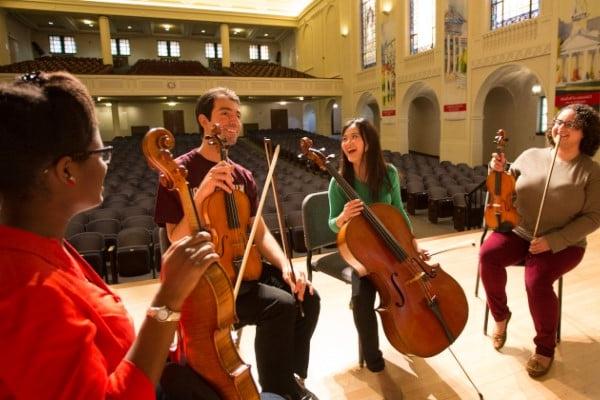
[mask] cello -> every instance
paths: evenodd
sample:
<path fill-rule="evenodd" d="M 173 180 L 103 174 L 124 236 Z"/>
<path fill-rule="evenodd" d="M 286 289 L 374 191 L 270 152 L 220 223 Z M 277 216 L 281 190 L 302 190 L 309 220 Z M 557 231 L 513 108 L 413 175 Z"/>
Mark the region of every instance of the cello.
<path fill-rule="evenodd" d="M 209 266 L 193 291 L 183 304 L 179 329 L 182 339 L 183 351 L 190 367 L 207 381 L 223 400 L 259 400 L 259 393 L 250 371 L 250 367 L 242 361 L 232 340 L 230 329 L 237 319 L 235 312 L 235 301 L 231 281 L 221 265 L 215 262 Z M 174 137 L 167 129 L 155 128 L 147 132 L 142 143 L 143 152 L 150 166 L 159 172 L 161 184 L 167 188 L 178 192 L 184 214 L 184 220 L 188 223 L 192 234 L 202 229 L 186 179 L 187 170 L 175 162 L 170 151 L 174 146 Z"/>
<path fill-rule="evenodd" d="M 216 248 L 221 260 L 221 264 L 225 269 L 231 281 L 235 281 L 239 272 L 248 238 L 247 234 L 251 211 L 250 202 L 247 195 L 241 191 L 236 189 L 231 193 L 221 190 L 217 190 L 203 201 L 201 208 L 202 219 L 211 235 Z M 257 248 L 252 243 L 247 264 L 242 280 L 258 280 L 262 273 L 262 260 Z M 219 146 L 221 161 L 227 161 L 228 146 L 220 139 L 220 126 L 215 124 L 210 136 L 205 137 L 209 144 Z"/>
<path fill-rule="evenodd" d="M 488 192 L 488 201 L 485 207 L 484 218 L 486 226 L 498 232 L 510 232 L 518 223 L 520 218 L 515 207 L 513 205 L 513 199 L 515 191 L 515 177 L 505 171 L 490 171 L 486 180 L 486 185 Z M 503 129 L 499 129 L 495 138 L 496 152 L 503 155 L 505 143 L 509 140 L 506 137 L 506 133 Z"/>
<path fill-rule="evenodd" d="M 386 204 L 376 203 L 369 206 L 365 205 L 361 214 L 343 225 L 337 237 L 338 248 L 345 261 L 349 264 L 362 276 L 367 275 L 378 291 L 381 301 L 378 309 L 386 336 L 394 348 L 404 354 L 412 354 L 422 357 L 429 357 L 437 354 L 449 347 L 454 342 L 465 326 L 468 315 L 468 306 L 464 292 L 460 285 L 437 264 L 431 266 L 425 263 L 413 247 L 413 236 L 402 215 L 396 208 Z M 357 193 L 333 167 L 324 155 L 318 150 L 311 148 L 312 140 L 303 137 L 300 144 L 302 153 L 322 170 L 327 171 L 341 187 L 348 200 L 360 198 Z"/>

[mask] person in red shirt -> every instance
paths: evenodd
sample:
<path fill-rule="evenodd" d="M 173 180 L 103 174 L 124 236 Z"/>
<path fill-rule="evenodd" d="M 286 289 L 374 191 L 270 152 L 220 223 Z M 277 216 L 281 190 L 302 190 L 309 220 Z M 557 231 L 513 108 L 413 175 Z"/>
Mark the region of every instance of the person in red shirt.
<path fill-rule="evenodd" d="M 102 144 L 92 100 L 83 84 L 69 73 L 35 73 L 24 75 L 14 83 L 0 85 L 0 238 L 0 355 L 0 399 L 151 399 L 155 397 L 155 386 L 160 378 L 177 325 L 178 311 L 209 265 L 218 259 L 207 233 L 184 237 L 173 244 L 163 257 L 162 284 L 152 300 L 151 306 L 136 338 L 132 322 L 121 301 L 91 268 L 63 238 L 67 223 L 72 216 L 101 203 L 104 179 L 112 148 Z"/>

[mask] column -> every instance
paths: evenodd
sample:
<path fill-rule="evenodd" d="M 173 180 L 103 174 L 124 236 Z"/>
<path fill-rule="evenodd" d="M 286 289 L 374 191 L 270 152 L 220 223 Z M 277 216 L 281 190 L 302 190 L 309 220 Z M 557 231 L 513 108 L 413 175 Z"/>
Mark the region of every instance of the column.
<path fill-rule="evenodd" d="M 9 44 L 7 23 L 6 20 L 6 11 L 0 8 L 0 65 L 6 65 L 11 63 Z"/>
<path fill-rule="evenodd" d="M 113 63 L 112 54 L 111 56 L 110 30 L 109 19 L 105 16 L 99 16 L 99 25 L 100 39 L 101 49 L 103 64 L 108 65 L 112 65 Z"/>
<path fill-rule="evenodd" d="M 112 116 L 113 126 L 113 138 L 121 135 L 119 110 L 118 102 L 114 101 L 113 101 L 111 105 Z"/>
<path fill-rule="evenodd" d="M 220 24 L 220 34 L 222 50 L 222 67 L 230 67 L 230 50 L 229 29 L 228 24 Z"/>

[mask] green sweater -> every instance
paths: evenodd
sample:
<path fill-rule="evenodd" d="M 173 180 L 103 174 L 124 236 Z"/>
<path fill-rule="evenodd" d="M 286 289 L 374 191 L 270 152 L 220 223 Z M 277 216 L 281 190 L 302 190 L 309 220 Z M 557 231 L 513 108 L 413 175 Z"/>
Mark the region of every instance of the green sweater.
<path fill-rule="evenodd" d="M 586 246 L 586 236 L 600 227 L 600 165 L 586 155 L 582 154 L 573 160 L 566 162 L 556 159 L 543 209 L 537 236 L 545 236 L 553 253 L 557 253 L 569 246 Z M 516 185 L 516 207 L 521 219 L 514 232 L 525 240 L 531 240 L 534 231 L 544 187 L 552 159 L 550 148 L 533 148 L 525 151 L 512 164 L 511 169 L 517 178 Z"/>
<path fill-rule="evenodd" d="M 386 184 L 380 191 L 379 198 L 375 201 L 371 198 L 368 186 L 356 178 L 352 185 L 355 190 L 363 201 L 368 205 L 376 202 L 381 203 L 390 204 L 399 210 L 404 217 L 412 232 L 412 227 L 409 219 L 404 209 L 400 193 L 400 184 L 397 169 L 392 164 L 387 164 L 387 176 L 392 184 L 391 190 L 387 190 Z M 336 220 L 343 210 L 344 205 L 348 201 L 341 188 L 333 178 L 330 181 L 328 196 L 329 196 L 329 226 L 332 231 L 337 233 L 340 230 L 336 224 Z"/>

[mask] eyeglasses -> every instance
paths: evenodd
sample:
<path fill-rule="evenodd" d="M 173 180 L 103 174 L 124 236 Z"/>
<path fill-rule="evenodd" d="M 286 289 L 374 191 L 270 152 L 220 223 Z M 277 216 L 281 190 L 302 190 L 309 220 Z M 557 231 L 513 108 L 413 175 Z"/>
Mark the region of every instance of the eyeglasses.
<path fill-rule="evenodd" d="M 107 146 L 98 149 L 92 150 L 87 151 L 79 153 L 73 155 L 74 158 L 84 159 L 88 157 L 93 154 L 100 154 L 102 160 L 107 164 L 109 163 L 112 157 L 113 146 Z"/>
<path fill-rule="evenodd" d="M 564 121 L 560 119 L 556 118 L 553 121 L 554 125 L 559 127 L 563 125 L 567 128 L 570 129 L 577 129 L 580 127 L 578 122 L 574 120 L 572 121 Z"/>

